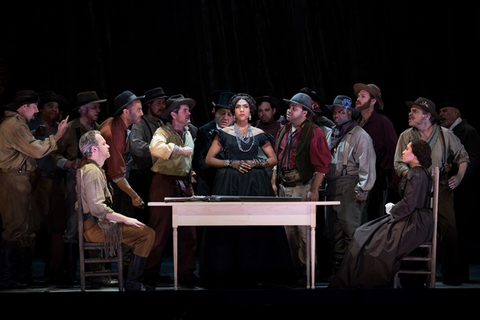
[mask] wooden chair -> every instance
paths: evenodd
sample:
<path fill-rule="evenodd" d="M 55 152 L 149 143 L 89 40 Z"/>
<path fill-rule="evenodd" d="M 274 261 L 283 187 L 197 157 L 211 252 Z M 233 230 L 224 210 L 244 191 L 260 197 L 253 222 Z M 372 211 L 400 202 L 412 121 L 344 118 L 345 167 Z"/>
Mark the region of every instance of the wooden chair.
<path fill-rule="evenodd" d="M 113 257 L 106 257 L 103 253 L 102 258 L 88 258 L 88 250 L 100 250 L 104 253 L 104 243 L 102 242 L 89 242 L 85 241 L 83 227 L 84 229 L 83 216 L 84 218 L 81 197 L 81 178 L 80 169 L 77 169 L 76 177 L 77 185 L 77 199 L 78 207 L 77 212 L 78 216 L 79 250 L 80 279 L 81 291 L 85 293 L 86 285 L 86 277 L 97 277 L 116 276 L 118 280 L 118 285 L 119 291 L 123 291 L 124 287 L 123 280 L 123 256 L 121 243 L 119 243 L 116 251 L 117 255 Z M 111 263 L 111 270 L 97 271 L 86 271 L 86 265 L 93 263 Z"/>
<path fill-rule="evenodd" d="M 427 275 L 427 288 L 435 288 L 436 276 L 436 261 L 437 239 L 438 206 L 439 182 L 439 167 L 434 167 L 433 186 L 433 192 L 431 204 L 433 217 L 433 225 L 434 229 L 431 241 L 429 241 L 419 246 L 420 251 L 425 253 L 421 255 L 416 255 L 412 254 L 408 255 L 401 260 L 403 262 L 409 262 L 420 263 L 422 266 L 416 269 L 412 268 L 401 268 L 395 275 L 393 284 L 394 288 L 399 288 L 399 274 L 408 274 Z"/>

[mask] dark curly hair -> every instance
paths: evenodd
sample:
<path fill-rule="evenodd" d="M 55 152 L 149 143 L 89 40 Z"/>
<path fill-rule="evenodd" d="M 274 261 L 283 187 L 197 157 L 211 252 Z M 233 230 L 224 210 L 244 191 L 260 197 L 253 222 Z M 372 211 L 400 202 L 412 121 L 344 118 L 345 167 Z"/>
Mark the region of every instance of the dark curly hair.
<path fill-rule="evenodd" d="M 246 93 L 238 93 L 234 95 L 230 98 L 229 104 L 229 108 L 233 115 L 235 114 L 235 106 L 238 101 L 242 99 L 246 100 L 249 105 L 251 115 L 254 116 L 256 112 L 256 103 L 254 98 L 248 94 Z"/>
<path fill-rule="evenodd" d="M 423 140 L 418 139 L 411 142 L 411 146 L 413 154 L 416 156 L 420 164 L 427 169 L 432 165 L 431 153 L 431 149 L 429 144 Z"/>

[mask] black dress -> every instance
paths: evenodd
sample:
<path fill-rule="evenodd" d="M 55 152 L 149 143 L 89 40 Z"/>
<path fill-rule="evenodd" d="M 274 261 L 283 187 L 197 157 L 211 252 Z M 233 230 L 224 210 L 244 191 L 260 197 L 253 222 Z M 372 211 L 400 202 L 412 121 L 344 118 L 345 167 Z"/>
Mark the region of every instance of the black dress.
<path fill-rule="evenodd" d="M 399 260 L 416 249 L 419 245 L 432 238 L 433 230 L 433 223 L 432 210 L 429 205 L 431 196 L 432 180 L 428 172 L 425 168 L 418 166 L 410 169 L 406 177 L 402 178 L 399 187 L 399 192 L 402 199 L 391 208 L 391 215 L 385 215 L 362 225 L 356 230 L 348 248 L 338 272 L 329 284 L 329 288 L 352 288 L 356 287 L 371 288 L 392 287 L 394 274 L 400 269 Z"/>
<path fill-rule="evenodd" d="M 283 226 L 209 226 L 204 228 L 200 254 L 199 275 L 203 285 L 238 287 L 262 284 L 285 284 L 293 279 L 294 271 L 293 264 L 284 228 Z M 254 168 L 245 174 L 233 168 L 221 168 L 217 170 L 212 195 L 257 196 L 275 196 L 266 170 L 262 168 Z M 224 152 L 225 159 L 238 160 L 251 160 L 258 157 L 259 147 L 266 144 L 269 140 L 265 133 L 254 135 L 254 144 L 241 142 L 241 150 L 238 145 L 236 137 L 220 130 L 218 136 Z"/>

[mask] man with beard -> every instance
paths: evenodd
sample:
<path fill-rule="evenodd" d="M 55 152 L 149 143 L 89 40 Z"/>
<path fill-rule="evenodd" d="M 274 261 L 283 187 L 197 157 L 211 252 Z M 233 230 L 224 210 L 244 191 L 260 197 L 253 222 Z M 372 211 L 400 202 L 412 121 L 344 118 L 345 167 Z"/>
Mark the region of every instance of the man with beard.
<path fill-rule="evenodd" d="M 29 286 L 37 284 L 33 277 L 32 247 L 35 240 L 35 235 L 28 226 L 30 217 L 31 177 L 36 168 L 36 159 L 43 158 L 57 148 L 57 143 L 63 136 L 67 127 L 68 117 L 59 123 L 57 132 L 48 136 L 45 140 L 37 140 L 32 134 L 27 124 L 33 120 L 38 110 L 37 106 L 40 95 L 31 90 L 21 90 L 16 93 L 13 102 L 5 106 L 5 116 L 2 120 L 0 126 L 0 212 L 3 230 L 0 245 L 0 289 L 11 289 Z"/>
<path fill-rule="evenodd" d="M 65 285 L 70 286 L 78 284 L 76 276 L 78 253 L 78 218 L 75 204 L 77 199 L 76 186 L 76 170 L 81 166 L 82 155 L 78 146 L 78 142 L 81 136 L 88 131 L 98 129 L 99 125 L 97 122 L 100 112 L 100 104 L 108 100 L 100 99 L 95 91 L 85 91 L 77 94 L 77 106 L 72 111 L 72 115 L 79 115 L 68 123 L 65 134 L 58 144 L 58 149 L 51 154 L 51 160 L 58 167 L 66 171 L 65 184 L 66 226 L 63 236 L 64 253 Z M 109 278 L 92 278 L 92 282 L 98 281 L 92 286 L 117 286 L 117 283 Z M 89 267 L 98 268 L 104 268 L 104 265 L 92 265 Z M 99 254 L 93 251 L 89 254 Z"/>
<path fill-rule="evenodd" d="M 393 178 L 393 166 L 395 150 L 398 136 L 390 119 L 378 112 L 384 110 L 384 103 L 381 97 L 381 90 L 374 84 L 368 84 L 358 83 L 353 86 L 354 94 L 356 98 L 355 107 L 360 112 L 360 116 L 357 122 L 370 136 L 373 141 L 376 157 L 376 178 L 375 183 L 369 194 L 363 215 L 363 222 L 371 221 L 385 214 L 385 205 L 387 202 L 388 190 Z"/>
<path fill-rule="evenodd" d="M 132 125 L 129 137 L 129 150 L 131 158 L 130 171 L 128 180 L 131 186 L 140 196 L 148 204 L 148 196 L 153 172 L 151 171 L 152 161 L 149 148 L 150 142 L 157 128 L 163 125 L 161 116 L 166 107 L 166 100 L 168 97 L 160 86 L 146 91 L 142 103 L 145 113 L 141 118 L 140 123 Z M 140 208 L 134 208 L 136 218 L 145 223 L 148 221 L 148 207 Z"/>
<path fill-rule="evenodd" d="M 137 96 L 130 91 L 125 91 L 116 96 L 114 102 L 116 109 L 113 114 L 113 116 L 108 118 L 100 125 L 98 129 L 110 147 L 110 157 L 105 161 L 104 168 L 107 178 L 109 184 L 113 190 L 113 201 L 112 209 L 129 217 L 135 217 L 134 207 L 142 208 L 146 205 L 143 200 L 138 194 L 130 185 L 128 181 L 128 166 L 126 161 L 129 157 L 129 142 L 128 138 L 131 125 L 140 123 L 141 116 L 143 115 L 141 100 L 145 96 Z M 122 243 L 123 248 L 124 268 L 124 272 L 127 273 L 132 253 L 131 248 Z"/>
<path fill-rule="evenodd" d="M 149 147 L 153 164 L 152 169 L 154 173 L 150 190 L 150 202 L 163 202 L 165 197 L 189 197 L 194 195 L 193 187 L 191 183 L 192 157 L 194 145 L 193 138 L 189 130 L 191 109 L 196 105 L 196 101 L 190 98 L 186 98 L 180 94 L 168 97 L 166 104 L 166 108 L 161 115 L 165 125 L 157 129 L 153 136 Z M 146 264 L 144 277 L 147 290 L 154 290 L 159 273 L 165 247 L 173 232 L 172 223 L 172 208 L 165 206 L 154 206 L 150 208 L 148 225 L 156 231 L 154 243 Z M 195 262 L 197 243 L 196 226 L 186 226 L 178 229 L 178 240 L 179 248 L 178 265 L 179 283 L 183 285 L 194 286 L 198 283 L 198 279 L 194 273 L 196 266 Z"/>
<path fill-rule="evenodd" d="M 332 114 L 335 125 L 327 136 L 328 144 L 332 158 L 327 176 L 326 201 L 340 201 L 340 206 L 327 206 L 326 219 L 326 229 L 325 233 L 332 243 L 332 264 L 333 274 L 337 272 L 347 248 L 357 227 L 362 224 L 362 216 L 369 193 L 375 183 L 376 175 L 375 167 L 376 157 L 372 140 L 368 133 L 358 125 L 356 119 L 360 112 L 352 106 L 352 99 L 344 95 L 337 95 L 332 105 L 326 105 Z"/>
<path fill-rule="evenodd" d="M 272 145 L 275 145 L 274 140 L 277 135 L 278 131 L 282 127 L 282 123 L 277 120 L 282 110 L 282 102 L 274 97 L 270 96 L 262 96 L 256 98 L 257 110 L 256 114 L 258 119 L 256 126 L 261 129 L 268 134 L 272 136 Z"/>
<path fill-rule="evenodd" d="M 289 105 L 286 116 L 288 122 L 278 133 L 276 140 L 276 152 L 278 160 L 278 164 L 272 175 L 272 185 L 279 188 L 275 190 L 277 195 L 283 197 L 301 197 L 303 201 L 319 201 L 319 188 L 328 172 L 328 166 L 331 160 L 325 135 L 322 129 L 307 118 L 314 114 L 311 108 L 312 102 L 310 96 L 304 93 L 297 93 L 290 99 L 283 99 Z M 298 272 L 298 277 L 299 284 L 305 284 L 306 278 L 306 243 L 308 228 L 304 226 L 284 226 L 295 266 Z"/>

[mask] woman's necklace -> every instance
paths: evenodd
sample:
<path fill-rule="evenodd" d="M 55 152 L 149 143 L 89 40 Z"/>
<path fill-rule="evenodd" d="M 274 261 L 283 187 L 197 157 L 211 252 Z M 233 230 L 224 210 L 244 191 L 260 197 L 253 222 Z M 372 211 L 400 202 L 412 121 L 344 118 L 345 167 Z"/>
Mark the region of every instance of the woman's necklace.
<path fill-rule="evenodd" d="M 238 146 L 241 152 L 249 152 L 252 148 L 254 144 L 254 138 L 251 126 L 249 123 L 246 131 L 244 135 L 241 133 L 238 127 L 235 122 L 234 126 L 234 130 Z M 251 138 L 251 143 L 249 147 L 246 150 L 242 148 L 242 142 L 247 145 L 250 141 Z"/>

